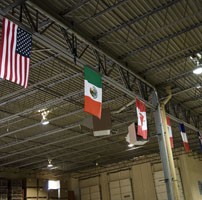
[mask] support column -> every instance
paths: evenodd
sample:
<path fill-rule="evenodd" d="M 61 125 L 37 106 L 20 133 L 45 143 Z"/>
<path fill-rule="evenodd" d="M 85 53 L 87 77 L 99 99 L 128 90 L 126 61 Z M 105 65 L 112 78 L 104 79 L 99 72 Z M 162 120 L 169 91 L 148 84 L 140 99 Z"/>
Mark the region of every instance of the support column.
<path fill-rule="evenodd" d="M 158 139 L 159 146 L 160 150 L 160 154 L 163 166 L 164 175 L 165 179 L 168 200 L 174 200 L 173 190 L 171 173 L 169 164 L 168 155 L 167 151 L 166 146 L 164 135 L 164 131 L 162 123 L 160 108 L 159 102 L 158 100 L 158 96 L 156 91 L 155 90 L 152 94 L 152 102 L 155 107 L 155 112 L 154 114 L 156 127 Z"/>
<path fill-rule="evenodd" d="M 169 133 L 167 125 L 165 109 L 165 107 L 163 103 L 161 106 L 161 111 L 163 123 L 164 128 L 165 132 L 165 138 L 167 146 L 168 156 L 170 165 L 171 173 L 171 174 L 173 178 L 174 191 L 175 197 L 176 200 L 180 200 L 180 196 L 178 187 L 178 183 L 176 174 L 174 161 L 172 151 L 169 137 Z"/>
<path fill-rule="evenodd" d="M 102 199 L 105 200 L 110 200 L 110 195 L 109 186 L 107 173 L 101 173 L 100 176 L 100 181 L 101 189 Z"/>

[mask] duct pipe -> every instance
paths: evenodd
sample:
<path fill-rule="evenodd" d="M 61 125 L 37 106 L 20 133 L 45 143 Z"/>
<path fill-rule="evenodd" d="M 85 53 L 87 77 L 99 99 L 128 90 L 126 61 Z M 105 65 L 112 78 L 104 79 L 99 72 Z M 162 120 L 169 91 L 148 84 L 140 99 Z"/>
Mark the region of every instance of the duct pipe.
<path fill-rule="evenodd" d="M 130 101 L 129 103 L 122 107 L 118 110 L 112 112 L 112 114 L 116 114 L 120 113 L 128 107 L 132 105 L 137 101 L 135 100 Z"/>
<path fill-rule="evenodd" d="M 161 103 L 161 113 L 162 119 L 165 135 L 166 144 L 168 155 L 171 172 L 171 175 L 173 179 L 174 190 L 175 200 L 180 200 L 180 198 L 178 184 L 175 168 L 175 164 L 174 163 L 172 151 L 170 142 L 168 126 L 167 125 L 167 121 L 166 117 L 165 106 L 171 98 L 172 96 L 171 88 L 169 87 L 165 89 L 168 94 L 167 98 Z"/>

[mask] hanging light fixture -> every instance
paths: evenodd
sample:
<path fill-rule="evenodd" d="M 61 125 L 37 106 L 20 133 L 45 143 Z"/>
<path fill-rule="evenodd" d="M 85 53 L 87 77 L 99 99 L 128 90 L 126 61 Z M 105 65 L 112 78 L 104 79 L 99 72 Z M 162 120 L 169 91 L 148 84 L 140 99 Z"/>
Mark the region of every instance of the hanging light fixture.
<path fill-rule="evenodd" d="M 194 74 L 198 75 L 202 73 L 202 65 L 198 65 L 198 67 L 197 65 L 193 71 Z"/>
<path fill-rule="evenodd" d="M 200 60 L 202 56 L 200 55 L 202 54 L 197 53 L 196 56 L 192 57 L 194 56 L 190 56 L 190 58 L 193 62 L 195 65 L 194 70 L 193 68 L 193 73 L 197 75 L 202 74 L 202 64 L 200 64 Z"/>
<path fill-rule="evenodd" d="M 48 161 L 48 165 L 47 166 L 48 168 L 52 168 L 53 167 L 52 160 L 50 158 Z"/>
<path fill-rule="evenodd" d="M 202 86 L 198 83 L 194 86 L 198 89 L 200 89 Z"/>
<path fill-rule="evenodd" d="M 41 113 L 42 117 L 41 123 L 42 125 L 46 125 L 49 124 L 49 120 L 47 118 L 47 114 L 48 116 L 49 112 L 50 111 L 46 110 Z"/>
<path fill-rule="evenodd" d="M 129 149 L 130 148 L 134 146 L 134 144 L 128 144 Z"/>

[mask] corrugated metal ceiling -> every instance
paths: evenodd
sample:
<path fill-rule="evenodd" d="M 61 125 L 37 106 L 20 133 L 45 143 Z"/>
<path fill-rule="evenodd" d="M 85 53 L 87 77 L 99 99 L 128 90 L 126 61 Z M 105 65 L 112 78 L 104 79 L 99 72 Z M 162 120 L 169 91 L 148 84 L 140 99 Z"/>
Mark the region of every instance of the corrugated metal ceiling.
<path fill-rule="evenodd" d="M 126 151 L 127 147 L 125 140 L 128 125 L 136 119 L 135 105 L 130 106 L 120 114 L 112 114 L 113 126 L 120 125 L 112 129 L 112 137 L 98 139 L 93 137 L 89 130 L 79 126 L 81 120 L 88 116 L 83 110 L 83 72 L 79 66 L 78 61 L 75 65 L 73 58 L 68 59 L 62 54 L 63 50 L 71 54 L 69 47 L 61 31 L 61 27 L 56 22 L 52 22 L 45 14 L 39 12 L 38 18 L 39 28 L 39 34 L 48 39 L 62 51 L 58 53 L 57 48 L 51 49 L 47 42 L 40 42 L 37 37 L 33 37 L 33 43 L 29 85 L 28 89 L 23 89 L 19 86 L 4 80 L 0 80 L 0 120 L 0 135 L 1 139 L 0 156 L 0 165 L 31 169 L 40 169 L 46 167 L 48 159 L 53 159 L 54 164 L 60 166 L 59 170 L 70 171 L 93 166 L 96 159 L 101 163 L 113 162 L 113 153 L 117 152 L 130 157 L 151 154 L 159 151 L 156 136 L 152 110 L 147 109 L 148 117 L 150 142 L 142 148 L 130 152 Z M 200 0 L 171 0 L 159 1 L 155 0 L 149 1 L 122 0 L 118 1 L 107 0 L 99 1 L 94 0 L 88 1 L 66 1 L 46 0 L 38 3 L 44 6 L 53 13 L 62 15 L 65 20 L 82 33 L 93 40 L 103 49 L 125 64 L 128 68 L 142 77 L 156 87 L 161 97 L 166 96 L 164 89 L 166 85 L 171 85 L 173 93 L 182 92 L 173 97 L 173 104 L 179 104 L 191 110 L 196 114 L 201 115 L 201 90 L 194 87 L 197 83 L 202 84 L 201 76 L 197 76 L 192 73 L 194 65 L 188 57 L 197 52 L 201 53 L 202 43 L 201 29 L 202 17 L 202 4 Z M 114 112 L 128 103 L 133 99 L 104 81 L 103 94 L 104 106 Z M 86 42 L 77 38 L 77 56 L 82 55 L 81 59 L 98 70 L 98 64 L 96 60 L 96 50 L 91 46 L 87 46 Z M 109 77 L 124 86 L 124 83 L 120 76 L 119 69 L 109 58 L 100 53 L 101 61 L 106 58 L 107 70 L 111 72 Z M 48 109 L 52 112 L 48 115 L 51 123 L 45 127 L 40 124 L 41 117 L 38 109 Z M 187 130 L 192 151 L 200 152 L 196 135 L 193 131 Z M 178 125 L 172 121 L 176 149 L 182 146 Z M 17 6 L 7 14 L 7 18 L 19 20 L 20 6 Z M 34 21 L 36 20 L 36 10 L 27 2 L 27 7 Z M 133 85 L 132 91 L 139 94 L 138 85 L 135 78 L 130 80 Z M 0 1 L 0 7 L 2 11 L 14 1 Z M 26 27 L 30 28 L 27 16 L 23 13 L 23 23 Z M 72 37 L 71 31 L 67 30 L 70 38 Z M 120 158 L 117 153 L 116 160 Z M 74 128 L 68 129 L 73 124 Z"/>

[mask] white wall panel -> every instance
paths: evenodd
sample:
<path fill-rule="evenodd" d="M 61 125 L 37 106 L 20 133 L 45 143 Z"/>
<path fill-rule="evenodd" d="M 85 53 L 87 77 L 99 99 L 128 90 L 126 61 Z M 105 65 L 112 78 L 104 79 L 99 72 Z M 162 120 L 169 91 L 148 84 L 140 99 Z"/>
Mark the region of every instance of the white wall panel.
<path fill-rule="evenodd" d="M 156 171 L 158 172 L 154 172 L 154 178 L 155 186 L 157 197 L 158 200 L 167 200 L 166 183 L 165 185 L 164 179 L 164 175 L 163 171 Z M 180 174 L 178 169 L 176 169 L 176 173 L 178 182 L 178 186 L 180 194 L 180 200 L 184 200 L 184 195 L 182 185 Z"/>
<path fill-rule="evenodd" d="M 131 181 L 130 179 L 121 179 L 123 180 L 113 181 L 109 182 L 110 194 L 110 196 L 111 200 L 133 200 L 132 188 Z M 114 177 L 113 175 L 112 180 Z"/>
<path fill-rule="evenodd" d="M 94 185 L 96 186 L 91 186 L 82 188 L 80 189 L 81 191 L 81 200 L 101 200 L 100 188 L 99 185 Z"/>

